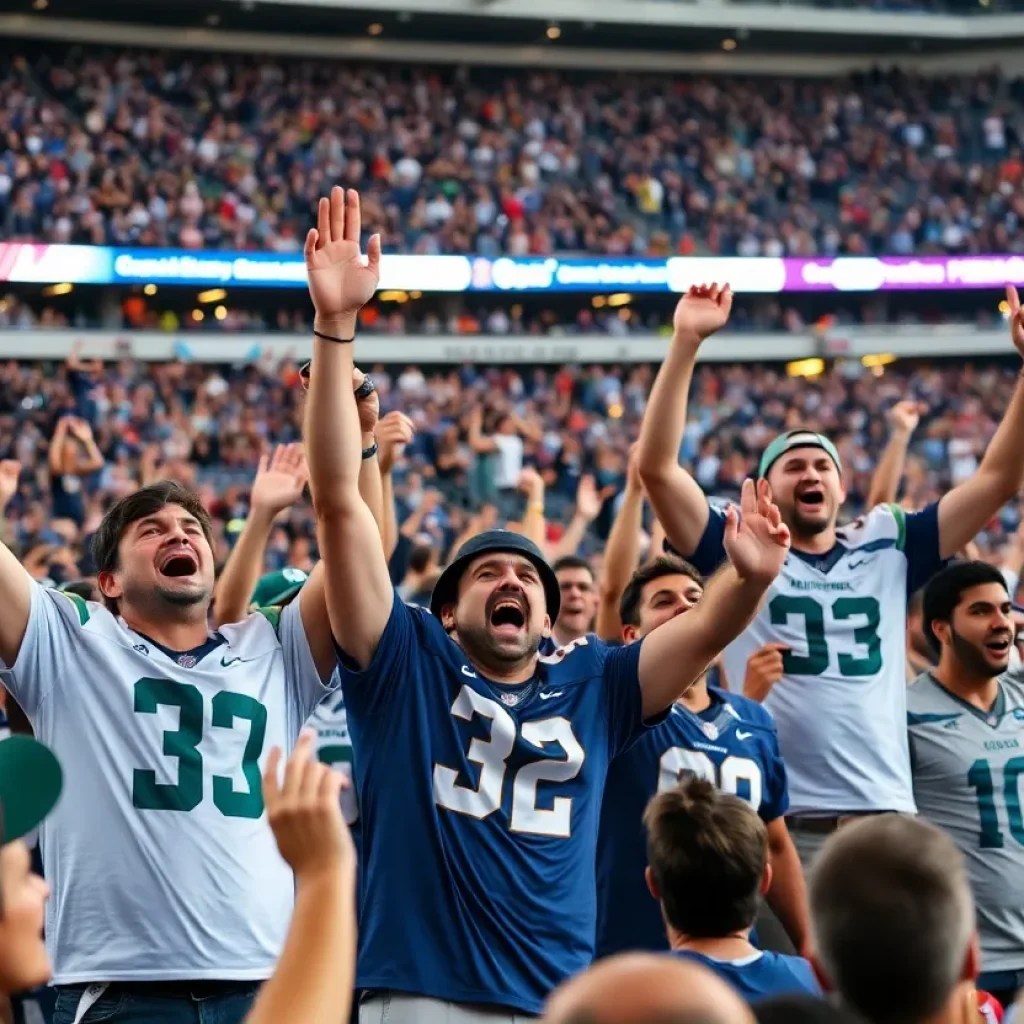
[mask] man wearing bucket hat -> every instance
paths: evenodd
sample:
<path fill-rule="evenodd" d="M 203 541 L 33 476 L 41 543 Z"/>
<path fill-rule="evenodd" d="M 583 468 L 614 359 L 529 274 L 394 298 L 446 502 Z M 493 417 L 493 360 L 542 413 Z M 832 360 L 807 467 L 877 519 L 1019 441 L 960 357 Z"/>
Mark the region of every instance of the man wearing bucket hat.
<path fill-rule="evenodd" d="M 788 823 L 805 865 L 830 834 L 849 816 L 891 811 L 914 813 L 906 724 L 905 642 L 907 595 L 915 591 L 982 528 L 1024 484 L 1024 459 L 1019 439 L 1024 435 L 1024 385 L 1020 384 L 976 474 L 922 511 L 909 514 L 894 504 L 881 504 L 856 521 L 841 527 L 836 522 L 846 496 L 842 465 L 834 443 L 811 429 L 790 430 L 774 439 L 763 452 L 758 469 L 791 532 L 792 549 L 753 625 L 723 654 L 727 677 L 740 680 L 750 654 L 767 647 L 782 651 L 782 675 L 763 701 L 776 719 L 781 750 L 787 766 L 791 805 Z M 723 561 L 724 514 L 710 507 L 699 485 L 677 462 L 686 421 L 687 394 L 700 344 L 726 324 L 733 299 L 728 287 L 693 289 L 677 304 L 671 346 L 651 394 L 639 444 L 640 473 L 651 502 L 673 548 L 706 574 Z M 1024 354 L 1024 322 L 1015 290 L 1009 289 L 1013 345 Z"/>
<path fill-rule="evenodd" d="M 436 585 L 429 610 L 408 607 L 395 594 L 378 528 L 359 494 L 360 438 L 353 382 L 352 344 L 358 310 L 374 293 L 379 273 L 380 237 L 370 238 L 366 260 L 361 257 L 359 195 L 337 188 L 320 203 L 318 225 L 307 237 L 305 257 L 315 317 L 313 362 L 306 413 L 306 445 L 332 622 L 356 759 L 354 777 L 365 828 L 361 850 L 359 988 L 367 993 L 360 1010 L 363 1022 L 510 1021 L 541 1013 L 545 998 L 566 977 L 586 967 L 592 957 L 596 914 L 595 861 L 600 800 L 609 763 L 695 681 L 719 650 L 746 626 L 784 558 L 789 538 L 776 509 L 749 481 L 744 487 L 743 524 L 732 513 L 725 538 L 732 564 L 712 580 L 700 605 L 632 645 L 612 649 L 587 636 L 542 658 L 537 650 L 560 610 L 558 582 L 537 546 L 517 532 L 490 530 L 466 542 Z"/>

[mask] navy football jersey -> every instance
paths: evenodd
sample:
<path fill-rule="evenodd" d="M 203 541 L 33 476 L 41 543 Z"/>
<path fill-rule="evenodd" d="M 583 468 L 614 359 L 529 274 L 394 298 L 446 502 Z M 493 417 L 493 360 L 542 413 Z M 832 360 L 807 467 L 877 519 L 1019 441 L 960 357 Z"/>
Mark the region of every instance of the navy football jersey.
<path fill-rule="evenodd" d="M 493 1004 L 536 1015 L 560 981 L 586 967 L 592 959 L 596 920 L 595 863 L 601 799 L 609 762 L 644 731 L 638 673 L 640 643 L 613 649 L 587 636 L 542 658 L 533 680 L 514 687 L 494 685 L 478 673 L 436 618 L 397 599 L 371 665 L 361 673 L 343 665 L 341 675 L 355 760 L 354 771 L 362 828 L 358 989 L 394 989 L 455 1002 Z"/>
<path fill-rule="evenodd" d="M 668 944 L 658 903 L 651 896 L 644 881 L 647 858 L 643 812 L 652 795 L 678 784 L 684 772 L 692 772 L 749 802 L 766 822 L 776 819 L 788 810 L 787 784 L 772 717 L 760 704 L 735 693 L 708 687 L 711 705 L 697 715 L 677 702 L 664 722 L 646 733 L 625 753 L 616 759 L 609 770 L 603 803 L 597 856 L 598 906 L 597 956 L 605 956 L 628 950 L 667 950 Z"/>
<path fill-rule="evenodd" d="M 674 956 L 692 960 L 707 967 L 738 992 L 743 999 L 749 1003 L 772 997 L 794 994 L 808 994 L 818 996 L 822 994 L 809 962 L 802 957 L 762 951 L 740 960 L 718 960 L 701 953 L 687 950 L 676 950 Z"/>

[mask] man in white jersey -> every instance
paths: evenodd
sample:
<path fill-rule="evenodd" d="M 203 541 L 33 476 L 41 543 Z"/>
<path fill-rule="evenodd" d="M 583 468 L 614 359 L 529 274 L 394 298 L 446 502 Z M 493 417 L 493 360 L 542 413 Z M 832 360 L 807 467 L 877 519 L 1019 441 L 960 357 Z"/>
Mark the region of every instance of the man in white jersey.
<path fill-rule="evenodd" d="M 1024 981 L 1024 819 L 1021 814 L 1020 776 L 1024 768 L 1024 685 L 1006 676 L 1013 632 L 1010 596 L 999 568 L 978 561 L 953 564 L 933 578 L 925 589 L 923 603 L 925 632 L 939 656 L 938 665 L 918 677 L 908 691 L 908 719 L 915 800 L 920 814 L 949 833 L 964 857 L 974 897 L 982 955 L 980 986 L 1008 1007 Z"/>
<path fill-rule="evenodd" d="M 907 514 L 896 505 L 879 505 L 854 523 L 839 528 L 836 521 L 846 495 L 838 452 L 825 436 L 805 429 L 785 433 L 768 445 L 758 468 L 793 535 L 792 550 L 753 623 L 723 654 L 727 678 L 741 680 L 749 655 L 770 642 L 784 645 L 784 673 L 763 701 L 775 719 L 789 779 L 791 832 L 805 864 L 847 815 L 914 810 L 906 729 L 905 626 L 907 597 L 977 533 L 1024 484 L 1024 387 L 1020 383 L 975 475 L 920 512 Z M 677 307 L 670 351 L 659 372 L 642 425 L 638 465 L 649 499 L 672 547 L 705 575 L 721 561 L 722 512 L 712 508 L 697 482 L 677 463 L 687 416 L 687 395 L 700 344 L 727 323 L 732 300 L 729 288 L 712 288 L 699 304 L 690 296 Z M 1024 353 L 1024 324 L 1016 291 L 1008 288 L 1014 346 Z"/>
<path fill-rule="evenodd" d="M 45 925 L 58 989 L 55 1024 L 107 1021 L 142 1024 L 157 1020 L 190 1024 L 212 1019 L 229 1024 L 243 1020 L 260 982 L 271 975 L 284 940 L 293 904 L 293 880 L 266 824 L 260 781 L 262 764 L 273 746 L 291 750 L 303 724 L 326 693 L 335 662 L 320 572 L 291 605 L 209 632 L 207 616 L 214 579 L 210 517 L 196 495 L 173 482 L 160 482 L 121 500 L 106 514 L 93 543 L 102 605 L 39 587 L 7 548 L 0 545 L 0 651 L 2 681 L 25 711 L 37 737 L 58 752 L 65 769 L 65 798 L 41 828 L 46 879 L 53 888 Z"/>

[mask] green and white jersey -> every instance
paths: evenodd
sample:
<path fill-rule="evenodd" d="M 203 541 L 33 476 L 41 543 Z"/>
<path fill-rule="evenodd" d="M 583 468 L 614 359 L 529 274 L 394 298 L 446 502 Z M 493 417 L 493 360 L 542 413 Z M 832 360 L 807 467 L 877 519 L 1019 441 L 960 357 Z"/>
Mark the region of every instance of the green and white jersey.
<path fill-rule="evenodd" d="M 987 715 L 945 689 L 927 672 L 916 679 L 908 690 L 908 728 L 910 737 L 914 790 L 919 814 L 949 833 L 965 858 L 975 901 L 985 972 L 1024 969 L 1024 818 L 1021 807 L 1020 786 L 1024 765 L 1024 685 L 1002 678 L 996 703 Z"/>
<path fill-rule="evenodd" d="M 355 826 L 359 816 L 353 776 L 353 755 L 344 700 L 342 692 L 338 689 L 317 707 L 307 725 L 315 730 L 317 737 L 317 748 L 319 760 L 343 774 L 350 782 L 349 788 L 342 791 L 341 804 L 346 823 L 350 826 Z M 338 678 L 337 672 L 331 682 L 337 686 Z"/>
<path fill-rule="evenodd" d="M 752 624 L 723 654 L 726 676 L 731 687 L 740 690 L 749 657 L 766 643 L 783 643 L 791 648 L 784 656 L 785 674 L 763 702 L 774 717 L 789 782 L 790 814 L 838 813 L 877 810 L 914 812 L 906 727 L 905 633 L 907 596 L 940 567 L 937 504 L 916 513 L 906 513 L 896 505 L 880 505 L 863 518 L 837 530 L 837 543 L 827 555 L 815 556 L 792 550 Z M 707 529 L 690 561 L 708 575 L 724 560 L 724 514 L 712 506 Z"/>
<path fill-rule="evenodd" d="M 45 873 L 53 891 L 46 913 L 46 936 L 58 985 L 120 980 L 261 979 L 270 976 L 282 947 L 293 906 L 294 878 L 278 852 L 264 813 L 260 772 L 273 745 L 291 750 L 304 723 L 328 691 L 320 681 L 302 625 L 298 602 L 225 627 L 204 647 L 183 656 L 167 652 L 100 605 L 33 585 L 29 623 L 16 663 L 0 676 L 32 723 L 36 736 L 55 750 L 64 768 L 63 797 L 40 829 Z"/>

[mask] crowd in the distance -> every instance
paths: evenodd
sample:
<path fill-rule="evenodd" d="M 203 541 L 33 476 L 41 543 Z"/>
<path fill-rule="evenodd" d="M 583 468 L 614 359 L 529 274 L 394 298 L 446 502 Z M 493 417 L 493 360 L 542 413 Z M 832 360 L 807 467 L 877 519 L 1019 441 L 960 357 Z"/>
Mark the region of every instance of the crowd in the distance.
<path fill-rule="evenodd" d="M 924 79 L 892 71 L 835 80 L 693 78 L 428 67 L 363 67 L 319 60 L 269 60 L 136 50 L 95 50 L 46 44 L 0 53 L 0 235 L 8 240 L 298 251 L 317 196 L 332 182 L 360 188 L 366 221 L 380 227 L 385 252 L 521 255 L 571 251 L 612 254 L 832 255 L 837 253 L 1006 252 L 1024 248 L 1021 83 L 996 73 Z"/>
<path fill-rule="evenodd" d="M 6 505 L 8 537 L 40 575 L 59 583 L 91 572 L 87 541 L 107 505 L 145 481 L 167 476 L 195 485 L 214 516 L 218 560 L 225 559 L 246 515 L 248 489 L 261 453 L 272 445 L 300 439 L 299 364 L 271 361 L 232 367 L 197 363 L 83 362 L 74 357 L 67 365 L 0 363 L 0 457 L 21 463 L 20 483 Z M 399 521 L 421 510 L 417 532 L 428 536 L 443 554 L 480 513 L 500 522 L 519 518 L 532 488 L 541 486 L 553 538 L 573 520 L 583 486 L 584 552 L 595 552 L 608 534 L 653 374 L 650 365 L 559 367 L 459 368 L 371 367 L 384 412 L 399 408 L 416 423 L 417 435 L 394 470 Z M 918 399 L 925 410 L 911 440 L 903 491 L 909 507 L 922 507 L 971 474 L 983 453 L 1016 381 L 1013 367 L 994 361 L 975 364 L 893 364 L 878 378 L 854 361 L 813 379 L 787 377 L 781 365 L 705 365 L 696 374 L 682 456 L 707 494 L 734 499 L 769 435 L 799 423 L 833 435 L 846 469 L 850 513 L 859 513 L 869 496 L 871 476 L 893 431 L 886 412 L 900 399 Z M 269 547 L 268 568 L 311 568 L 317 552 L 311 511 L 304 507 L 276 527 Z M 1020 507 L 1011 503 L 978 539 L 983 551 L 995 554 L 1020 523 Z M 538 469 L 540 481 L 520 479 L 526 467 Z M 67 415 L 82 421 L 69 430 Z"/>

